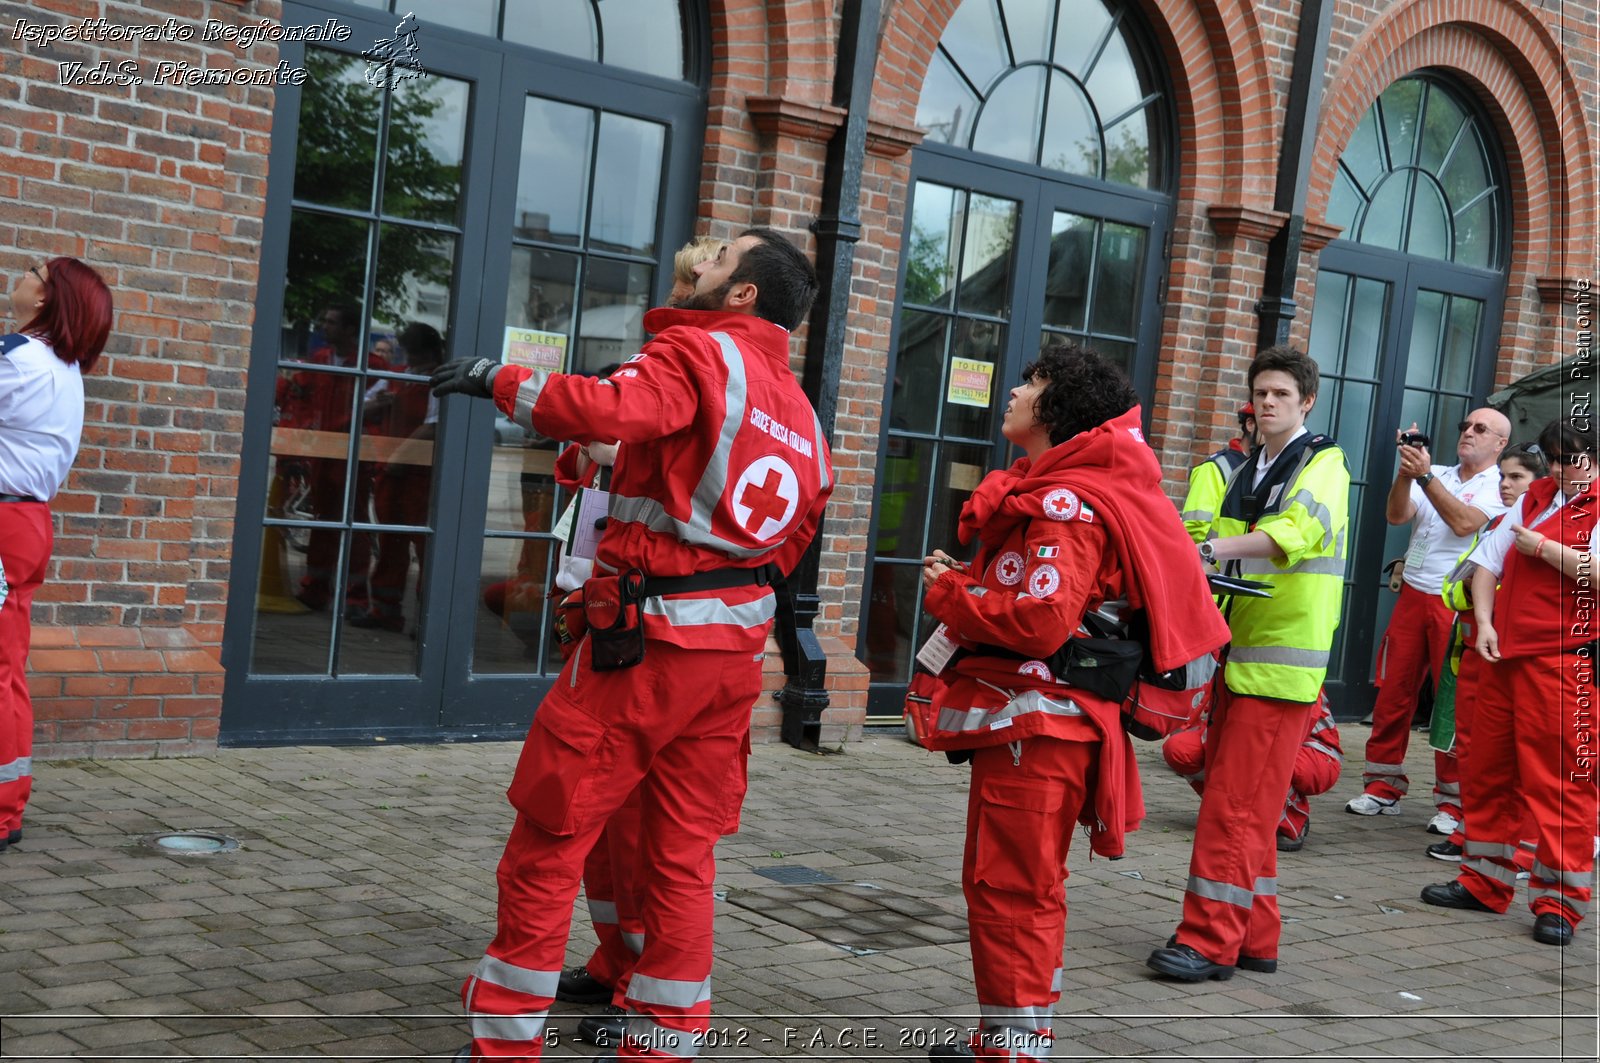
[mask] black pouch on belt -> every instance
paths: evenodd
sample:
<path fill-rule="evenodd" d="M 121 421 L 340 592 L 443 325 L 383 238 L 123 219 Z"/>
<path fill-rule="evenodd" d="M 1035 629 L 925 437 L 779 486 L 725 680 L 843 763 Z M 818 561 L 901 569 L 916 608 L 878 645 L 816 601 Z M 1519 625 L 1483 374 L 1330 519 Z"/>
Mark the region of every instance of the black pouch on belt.
<path fill-rule="evenodd" d="M 594 577 L 584 583 L 583 606 L 591 649 L 591 666 L 596 671 L 618 670 L 638 665 L 643 659 L 645 648 L 641 606 L 644 577 L 639 569 L 630 569 L 618 575 Z"/>

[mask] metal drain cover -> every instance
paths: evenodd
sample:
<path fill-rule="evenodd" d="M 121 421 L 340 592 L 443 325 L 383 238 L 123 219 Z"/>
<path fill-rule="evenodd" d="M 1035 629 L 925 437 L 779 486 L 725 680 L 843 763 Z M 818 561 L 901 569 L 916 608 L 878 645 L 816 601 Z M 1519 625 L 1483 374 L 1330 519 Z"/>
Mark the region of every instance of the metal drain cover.
<path fill-rule="evenodd" d="M 874 951 L 931 944 L 955 944 L 967 940 L 966 920 L 923 899 L 903 896 L 882 888 L 865 884 L 824 883 L 729 891 L 728 902 L 848 949 Z"/>
<path fill-rule="evenodd" d="M 142 840 L 142 844 L 164 854 L 185 856 L 210 855 L 237 850 L 240 842 L 230 837 L 211 831 L 179 831 L 162 833 L 148 836 Z"/>
<path fill-rule="evenodd" d="M 826 872 L 799 865 L 780 865 L 756 870 L 755 874 L 785 885 L 831 883 L 840 881 Z"/>

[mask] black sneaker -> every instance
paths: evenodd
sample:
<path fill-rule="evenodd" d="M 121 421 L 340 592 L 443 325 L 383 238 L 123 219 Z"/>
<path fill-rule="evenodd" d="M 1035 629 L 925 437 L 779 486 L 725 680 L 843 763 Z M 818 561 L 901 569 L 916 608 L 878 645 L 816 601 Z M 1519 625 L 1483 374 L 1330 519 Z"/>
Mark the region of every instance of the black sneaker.
<path fill-rule="evenodd" d="M 1435 859 L 1448 862 L 1461 862 L 1463 857 L 1463 847 L 1448 840 L 1426 847 L 1427 855 Z"/>
<path fill-rule="evenodd" d="M 929 1049 L 929 1059 L 934 1061 L 960 1059 L 976 1059 L 976 1053 L 968 1044 L 936 1044 Z"/>
<path fill-rule="evenodd" d="M 555 996 L 557 1000 L 575 1003 L 609 1003 L 613 995 L 613 988 L 592 976 L 583 964 L 563 971 L 560 976 Z"/>
<path fill-rule="evenodd" d="M 627 1026 L 627 1015 L 622 1008 L 608 1004 L 603 1010 L 602 1014 L 586 1016 L 579 1022 L 575 1035 L 577 1039 L 603 1048 L 620 1046 Z"/>

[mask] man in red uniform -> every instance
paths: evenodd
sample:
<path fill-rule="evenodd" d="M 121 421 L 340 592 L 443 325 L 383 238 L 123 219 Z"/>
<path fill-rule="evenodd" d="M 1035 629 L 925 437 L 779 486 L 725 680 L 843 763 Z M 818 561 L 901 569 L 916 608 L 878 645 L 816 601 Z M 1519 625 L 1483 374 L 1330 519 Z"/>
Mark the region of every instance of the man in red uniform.
<path fill-rule="evenodd" d="M 680 310 L 652 309 L 644 323 L 656 338 L 606 380 L 502 366 L 486 357 L 446 363 L 432 376 L 436 393 L 491 397 L 502 411 L 547 436 L 585 443 L 616 440 L 623 444 L 612 477 L 608 521 L 584 595 L 588 631 L 538 710 L 508 795 L 519 813 L 499 869 L 499 931 L 463 991 L 474 1040 L 459 1058 L 538 1058 L 559 978 L 583 862 L 605 822 L 637 786 L 646 881 L 644 946 L 623 1001 L 631 1016 L 620 1054 L 623 1059 L 689 1059 L 709 1021 L 714 844 L 745 789 L 744 752 L 752 706 L 760 691 L 762 655 L 776 606 L 767 579 L 791 570 L 813 538 L 832 485 L 831 460 L 817 418 L 789 369 L 788 332 L 803 320 L 817 289 L 816 272 L 792 244 L 771 230 L 753 228 L 697 269 L 695 293 Z"/>

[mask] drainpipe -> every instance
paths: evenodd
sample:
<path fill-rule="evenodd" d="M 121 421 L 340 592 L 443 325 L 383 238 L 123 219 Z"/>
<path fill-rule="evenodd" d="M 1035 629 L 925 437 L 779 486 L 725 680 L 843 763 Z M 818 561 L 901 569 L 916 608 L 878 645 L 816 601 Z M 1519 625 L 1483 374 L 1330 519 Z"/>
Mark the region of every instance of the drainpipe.
<path fill-rule="evenodd" d="M 1286 223 L 1268 243 L 1262 295 L 1255 308 L 1259 320 L 1258 348 L 1287 344 L 1296 311 L 1295 297 L 1305 221 L 1305 206 L 1321 106 L 1332 11 L 1331 0 L 1302 0 L 1301 4 L 1274 199 L 1274 210 L 1289 217 Z"/>
<path fill-rule="evenodd" d="M 819 294 L 810 319 L 803 386 L 818 415 L 824 439 L 832 440 L 845 344 L 855 247 L 862 229 L 859 213 L 862 171 L 866 152 L 869 108 L 880 26 L 881 0 L 854 0 L 843 4 L 832 103 L 845 112 L 845 120 L 828 143 L 820 213 L 810 229 L 816 235 Z M 817 592 L 823 536 L 819 525 L 818 534 L 789 578 L 794 613 L 793 638 L 785 637 L 786 623 L 777 624 L 788 682 L 777 697 L 782 709 L 780 737 L 796 748 L 817 751 L 820 738 L 821 714 L 830 702 L 825 687 L 827 660 L 812 627 L 821 605 Z"/>

